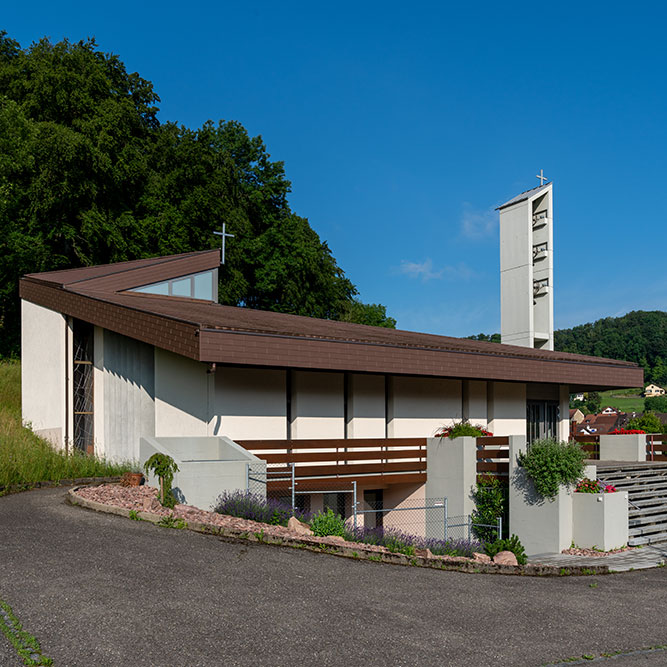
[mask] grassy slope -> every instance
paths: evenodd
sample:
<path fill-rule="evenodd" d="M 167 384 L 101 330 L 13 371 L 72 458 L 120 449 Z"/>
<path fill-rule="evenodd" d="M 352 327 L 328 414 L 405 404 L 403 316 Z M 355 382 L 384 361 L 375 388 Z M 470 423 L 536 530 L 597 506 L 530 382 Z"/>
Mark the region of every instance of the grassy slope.
<path fill-rule="evenodd" d="M 611 406 L 626 412 L 632 411 L 639 412 L 644 412 L 644 398 L 640 395 L 636 394 L 632 395 L 632 392 L 641 390 L 631 390 L 612 390 L 600 393 L 601 399 L 601 407 Z"/>
<path fill-rule="evenodd" d="M 55 450 L 49 443 L 21 425 L 20 363 L 15 361 L 0 362 L 0 487 L 18 484 L 29 484 L 41 481 L 66 479 L 70 478 L 117 475 L 129 469 L 128 465 L 115 465 L 98 458 L 78 454 L 69 456 Z"/>

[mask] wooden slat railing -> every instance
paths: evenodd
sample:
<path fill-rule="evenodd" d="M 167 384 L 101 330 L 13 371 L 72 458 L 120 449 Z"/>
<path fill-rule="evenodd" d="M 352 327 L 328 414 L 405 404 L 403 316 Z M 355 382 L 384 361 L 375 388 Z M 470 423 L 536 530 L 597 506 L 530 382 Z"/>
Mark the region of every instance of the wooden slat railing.
<path fill-rule="evenodd" d="M 380 485 L 417 482 L 424 482 L 426 478 L 426 438 L 353 438 L 345 439 L 243 440 L 237 443 L 266 461 L 272 474 L 287 473 L 291 471 L 287 464 L 294 464 L 296 478 L 318 477 L 322 479 L 321 486 L 326 480 L 362 478 L 365 485 L 370 484 Z M 271 487 L 281 487 L 286 482 L 270 482 Z"/>
<path fill-rule="evenodd" d="M 667 462 L 667 434 L 647 434 L 646 438 L 647 446 L 647 461 L 658 461 Z"/>
<path fill-rule="evenodd" d="M 573 440 L 579 443 L 582 449 L 587 452 L 589 460 L 599 460 L 600 458 L 599 436 L 595 435 L 579 435 L 573 437 Z"/>
<path fill-rule="evenodd" d="M 477 461 L 477 475 L 483 475 L 503 477 L 508 477 L 509 473 L 509 449 L 503 448 L 509 446 L 509 438 L 506 436 L 485 436 L 476 439 L 477 447 L 476 457 Z"/>

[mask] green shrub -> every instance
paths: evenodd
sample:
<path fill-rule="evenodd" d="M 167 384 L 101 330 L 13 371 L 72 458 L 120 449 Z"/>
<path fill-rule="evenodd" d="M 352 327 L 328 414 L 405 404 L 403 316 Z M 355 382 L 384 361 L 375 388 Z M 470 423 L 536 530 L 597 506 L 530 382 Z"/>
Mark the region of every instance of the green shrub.
<path fill-rule="evenodd" d="M 337 536 L 346 537 L 347 531 L 344 520 L 340 515 L 335 514 L 330 507 L 326 512 L 317 512 L 312 518 L 310 524 L 311 529 L 314 535 L 322 537 L 333 535 Z"/>
<path fill-rule="evenodd" d="M 645 433 L 650 434 L 662 433 L 664 427 L 661 421 L 654 413 L 647 411 L 642 416 L 629 421 L 626 427 L 628 429 L 636 429 L 645 431 Z"/>
<path fill-rule="evenodd" d="M 492 435 L 492 433 L 479 424 L 472 424 L 467 420 L 465 419 L 459 422 L 453 422 L 451 426 L 447 427 L 442 427 L 436 432 L 435 437 L 446 437 L 452 439 L 459 437 L 470 436 L 475 437 L 488 436 Z"/>
<path fill-rule="evenodd" d="M 144 463 L 144 470 L 148 476 L 151 471 L 159 478 L 160 486 L 160 494 L 159 498 L 162 505 L 168 508 L 173 508 L 177 502 L 172 492 L 171 485 L 173 481 L 174 473 L 179 471 L 178 466 L 171 456 L 162 453 L 156 452 Z"/>
<path fill-rule="evenodd" d="M 551 438 L 534 441 L 529 447 L 528 451 L 519 455 L 519 465 L 525 469 L 526 473 L 533 483 L 536 491 L 541 497 L 552 499 L 556 496 L 561 485 L 572 486 L 583 476 L 584 462 L 587 456 L 578 443 L 574 442 L 561 442 Z"/>
<path fill-rule="evenodd" d="M 490 476 L 478 478 L 477 487 L 472 495 L 476 506 L 472 513 L 472 526 L 475 537 L 483 542 L 504 536 L 496 534 L 496 529 L 485 526 L 496 526 L 498 517 L 503 517 L 503 528 L 507 527 L 508 505 L 508 486 L 496 477 Z M 477 524 L 486 524 L 481 527 Z"/>
<path fill-rule="evenodd" d="M 518 564 L 522 565 L 526 563 L 527 559 L 524 548 L 517 535 L 513 535 L 509 538 L 495 540 L 494 542 L 486 543 L 484 547 L 486 554 L 493 558 L 501 551 L 510 551 L 516 556 Z"/>

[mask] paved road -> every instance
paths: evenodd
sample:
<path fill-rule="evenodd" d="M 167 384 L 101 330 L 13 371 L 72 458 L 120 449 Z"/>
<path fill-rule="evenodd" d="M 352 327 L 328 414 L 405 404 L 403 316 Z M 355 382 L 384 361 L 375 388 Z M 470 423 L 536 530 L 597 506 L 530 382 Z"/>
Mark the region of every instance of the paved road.
<path fill-rule="evenodd" d="M 157 665 L 495 665 L 536 665 L 589 653 L 667 644 L 667 568 L 592 578 L 543 579 L 454 573 L 362 562 L 285 548 L 249 544 L 160 527 L 68 506 L 62 488 L 0 497 L 0 597 L 10 604 L 26 629 L 36 636 L 56 666 Z M 610 665 L 667 665 L 667 651 L 603 662 Z M 0 634 L 0 665 L 20 665 Z"/>

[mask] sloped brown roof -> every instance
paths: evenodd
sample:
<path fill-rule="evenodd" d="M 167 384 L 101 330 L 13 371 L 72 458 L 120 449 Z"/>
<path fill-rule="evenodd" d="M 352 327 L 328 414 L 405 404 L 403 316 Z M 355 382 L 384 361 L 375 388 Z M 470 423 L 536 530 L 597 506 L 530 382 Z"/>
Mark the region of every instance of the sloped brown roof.
<path fill-rule="evenodd" d="M 22 298 L 123 334 L 201 361 L 210 362 L 351 371 L 572 384 L 572 389 L 637 386 L 643 382 L 643 369 L 628 362 L 480 341 L 361 325 L 223 305 L 192 299 L 152 295 L 125 291 L 131 288 L 218 267 L 220 252 L 215 250 L 108 265 L 29 275 L 22 279 L 20 289 Z"/>

